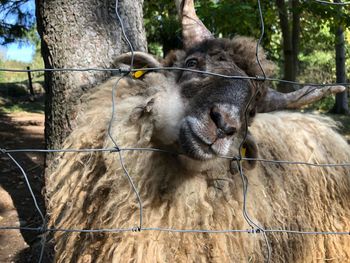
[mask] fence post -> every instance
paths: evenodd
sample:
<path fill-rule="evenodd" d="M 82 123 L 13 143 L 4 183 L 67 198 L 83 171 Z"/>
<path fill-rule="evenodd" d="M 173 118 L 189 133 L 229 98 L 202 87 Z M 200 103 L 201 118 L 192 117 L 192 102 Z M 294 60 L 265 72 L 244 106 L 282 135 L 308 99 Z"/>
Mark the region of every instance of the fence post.
<path fill-rule="evenodd" d="M 27 67 L 28 73 L 27 71 L 28 75 L 29 89 L 31 96 L 35 97 L 33 96 L 35 95 L 34 92 L 32 82 L 31 71 L 30 73 L 30 68 L 29 66 Z"/>

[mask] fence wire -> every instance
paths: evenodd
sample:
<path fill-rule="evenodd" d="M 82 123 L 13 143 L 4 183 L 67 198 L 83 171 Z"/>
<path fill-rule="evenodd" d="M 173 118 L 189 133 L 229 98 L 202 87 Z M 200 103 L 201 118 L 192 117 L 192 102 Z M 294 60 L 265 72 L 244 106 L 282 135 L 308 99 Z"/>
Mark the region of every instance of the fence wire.
<path fill-rule="evenodd" d="M 16 69 L 0 68 L 0 73 L 1 71 L 8 72 L 67 72 L 87 72 L 92 71 L 111 72 L 120 74 L 120 75 L 132 73 L 138 71 L 184 71 L 201 74 L 205 75 L 218 77 L 228 79 L 241 79 L 246 80 L 267 81 L 290 84 L 297 86 L 310 86 L 323 87 L 339 85 L 346 86 L 350 86 L 350 82 L 330 83 L 317 83 L 301 82 L 285 80 L 281 79 L 262 76 L 254 76 L 256 77 L 248 76 L 239 76 L 220 74 L 212 72 L 198 70 L 186 68 L 176 67 L 150 67 L 148 68 L 134 68 L 130 69 L 120 68 L 63 68 L 41 69 L 33 69 L 29 70 L 21 69 Z"/>
<path fill-rule="evenodd" d="M 338 85 L 350 86 L 350 83 L 303 83 L 267 77 L 261 65 L 259 57 L 259 46 L 264 36 L 264 23 L 262 10 L 260 0 L 257 0 L 261 30 L 261 34 L 258 40 L 256 48 L 256 59 L 261 71 L 262 75 L 253 77 L 247 76 L 236 76 L 226 75 L 210 72 L 177 67 L 134 68 L 134 49 L 124 30 L 124 25 L 119 13 L 118 8 L 119 1 L 116 0 L 115 10 L 118 21 L 121 27 L 123 36 L 129 47 L 131 54 L 131 62 L 128 69 L 124 68 L 62 68 L 40 69 L 16 69 L 0 68 L 0 71 L 15 72 L 74 72 L 105 71 L 117 73 L 122 76 L 116 82 L 111 92 L 112 102 L 111 117 L 108 124 L 108 135 L 114 146 L 113 148 L 79 149 L 0 149 L 0 153 L 6 155 L 20 171 L 25 181 L 35 207 L 41 219 L 41 227 L 21 227 L 14 226 L 0 227 L 0 230 L 10 230 L 33 231 L 37 232 L 41 234 L 41 249 L 38 262 L 42 263 L 47 236 L 48 232 L 62 232 L 71 233 L 75 232 L 84 233 L 138 232 L 145 231 L 158 231 L 180 233 L 197 233 L 220 234 L 245 233 L 254 234 L 263 234 L 267 249 L 266 256 L 266 262 L 270 262 L 272 253 L 272 249 L 266 233 L 284 233 L 300 235 L 350 235 L 350 231 L 340 231 L 336 232 L 328 231 L 309 231 L 282 229 L 267 229 L 262 227 L 259 222 L 252 220 L 247 210 L 247 200 L 249 181 L 245 175 L 241 164 L 241 160 L 253 161 L 289 165 L 304 165 L 312 167 L 350 167 L 350 163 L 315 163 L 299 161 L 285 160 L 270 160 L 259 158 L 246 158 L 241 155 L 241 150 L 248 135 L 248 124 L 247 119 L 248 109 L 259 89 L 252 96 L 246 106 L 244 114 L 245 122 L 245 130 L 242 142 L 240 143 L 238 156 L 218 156 L 217 158 L 229 159 L 236 162 L 242 182 L 243 207 L 243 216 L 250 229 L 226 229 L 220 230 L 198 229 L 182 229 L 151 227 L 143 227 L 143 210 L 142 201 L 139 193 L 126 167 L 125 167 L 122 153 L 126 151 L 151 151 L 174 155 L 181 155 L 184 153 L 152 148 L 123 148 L 119 146 L 116 140 L 112 135 L 116 104 L 115 99 L 115 93 L 120 80 L 133 72 L 141 70 L 146 71 L 166 71 L 164 70 L 186 71 L 230 79 L 241 79 L 261 81 L 271 81 L 292 84 L 296 86 L 309 86 L 322 87 Z M 117 228 L 99 229 L 51 228 L 47 227 L 47 220 L 40 208 L 25 170 L 13 156 L 12 153 L 29 153 L 27 152 L 48 153 L 59 153 L 69 152 L 73 153 L 96 152 L 107 152 L 119 154 L 117 158 L 134 192 L 139 205 L 139 225 L 128 228 Z M 318 3 L 328 5 L 338 5 L 342 6 L 349 5 L 350 2 L 333 2 L 314 0 Z"/>
<path fill-rule="evenodd" d="M 340 2 L 321 1 L 323 0 L 315 0 L 315 2 L 322 4 L 328 5 L 343 6 L 350 5 L 350 2 L 341 2 L 341 0 L 338 1 Z"/>

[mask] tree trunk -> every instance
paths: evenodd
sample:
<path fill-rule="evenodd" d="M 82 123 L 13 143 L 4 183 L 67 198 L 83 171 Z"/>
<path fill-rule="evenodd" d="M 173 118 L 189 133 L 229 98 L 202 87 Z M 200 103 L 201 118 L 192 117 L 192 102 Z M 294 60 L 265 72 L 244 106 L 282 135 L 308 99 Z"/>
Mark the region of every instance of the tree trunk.
<path fill-rule="evenodd" d="M 282 33 L 284 65 L 283 66 L 283 79 L 290 81 L 296 81 L 297 74 L 299 62 L 298 59 L 299 48 L 300 30 L 300 19 L 299 0 L 292 0 L 292 22 L 290 22 L 289 14 L 286 2 L 283 0 L 276 0 L 276 4 L 279 14 L 279 21 Z M 281 92 L 287 93 L 295 90 L 293 85 L 285 83 L 280 83 L 277 89 Z"/>
<path fill-rule="evenodd" d="M 38 29 L 42 42 L 42 53 L 46 68 L 69 68 L 98 67 L 107 68 L 111 67 L 113 60 L 119 54 L 130 50 L 122 35 L 120 25 L 115 12 L 115 1 L 109 0 L 68 0 L 62 1 L 46 0 L 36 0 Z M 111 73 L 95 72 L 45 72 L 46 105 L 45 134 L 47 149 L 59 149 L 63 141 L 69 134 L 74 127 L 74 122 L 79 104 L 79 99 L 86 91 L 107 78 Z M 143 0 L 124 0 L 119 2 L 119 12 L 124 24 L 126 33 L 135 50 L 145 51 L 147 46 L 145 33 L 143 25 L 143 14 L 142 10 Z M 46 165 L 48 166 L 53 156 L 48 155 Z"/>
<path fill-rule="evenodd" d="M 339 83 L 345 83 L 346 81 L 346 77 L 345 54 L 345 48 L 344 35 L 342 26 L 338 26 L 336 30 L 335 48 L 336 52 L 336 82 Z M 336 99 L 335 104 L 331 112 L 337 114 L 349 114 L 348 101 L 348 97 L 347 90 L 344 91 L 344 92 L 336 94 Z"/>
<path fill-rule="evenodd" d="M 339 83 L 344 83 L 346 82 L 345 49 L 345 45 L 343 28 L 340 24 L 336 27 L 335 38 L 336 63 L 336 82 Z M 330 113 L 341 114 L 349 114 L 348 101 L 348 93 L 346 89 L 344 92 L 336 94 L 336 99 L 335 104 L 332 109 Z M 339 3 L 342 1 L 338 0 L 333 1 Z M 339 7 L 339 12 L 341 12 L 341 7 Z"/>
<path fill-rule="evenodd" d="M 292 38 L 293 58 L 293 73 L 292 78 L 295 82 L 299 73 L 299 63 L 298 56 L 299 52 L 300 34 L 300 5 L 299 0 L 293 0 L 292 3 L 292 13 L 293 11 L 292 19 L 293 17 L 292 26 L 292 34 L 291 38 Z"/>
<path fill-rule="evenodd" d="M 37 26 L 41 39 L 42 53 L 46 68 L 81 68 L 85 67 L 112 68 L 112 63 L 118 54 L 129 51 L 129 47 L 122 34 L 120 25 L 115 12 L 115 0 L 66 0 L 62 1 L 48 0 L 36 0 L 36 8 Z M 46 148 L 51 149 L 60 149 L 62 143 L 74 128 L 74 124 L 81 97 L 85 92 L 112 75 L 108 72 L 91 71 L 93 72 L 45 72 L 45 88 L 46 92 L 45 115 L 45 132 Z M 122 0 L 119 4 L 119 13 L 123 22 L 126 33 L 135 50 L 146 51 L 147 45 L 145 31 L 143 25 L 143 0 Z M 49 176 L 55 165 L 53 161 L 54 154 L 47 154 L 46 161 L 45 179 L 49 181 Z M 50 262 L 53 256 L 53 240 L 46 243 L 44 262 Z M 38 257 L 42 246 L 39 242 L 31 247 L 33 257 Z M 35 263 L 38 259 L 33 259 Z"/>

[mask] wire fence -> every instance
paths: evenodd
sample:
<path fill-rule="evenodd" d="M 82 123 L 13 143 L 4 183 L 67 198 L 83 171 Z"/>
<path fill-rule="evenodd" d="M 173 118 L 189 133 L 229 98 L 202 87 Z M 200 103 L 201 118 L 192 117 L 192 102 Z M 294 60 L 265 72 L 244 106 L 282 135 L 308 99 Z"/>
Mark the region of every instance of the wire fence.
<path fill-rule="evenodd" d="M 122 33 L 130 49 L 132 55 L 129 68 L 115 68 L 111 69 L 99 68 L 63 68 L 41 69 L 26 69 L 20 70 L 16 69 L 0 68 L 0 71 L 15 72 L 60 72 L 105 71 L 117 73 L 122 76 L 116 81 L 111 93 L 112 103 L 111 116 L 108 126 L 108 136 L 113 143 L 114 147 L 110 148 L 80 149 L 0 149 L 0 153 L 7 156 L 20 171 L 24 179 L 31 196 L 33 202 L 41 221 L 41 227 L 36 227 L 14 226 L 0 227 L 0 230 L 10 230 L 33 231 L 37 232 L 41 234 L 41 250 L 38 262 L 43 262 L 44 251 L 47 240 L 47 234 L 50 232 L 62 232 L 71 233 L 75 232 L 84 233 L 136 232 L 147 231 L 161 231 L 181 233 L 206 233 L 211 234 L 234 233 L 241 233 L 262 234 L 266 244 L 266 261 L 271 262 L 272 249 L 266 233 L 284 233 L 300 235 L 350 235 L 350 230 L 336 232 L 326 231 L 309 231 L 282 229 L 269 229 L 263 228 L 259 222 L 252 220 L 247 210 L 248 179 L 245 175 L 241 163 L 242 160 L 262 162 L 289 165 L 303 165 L 313 167 L 350 167 L 350 163 L 316 163 L 300 161 L 276 160 L 272 160 L 257 158 L 247 158 L 241 155 L 243 145 L 248 135 L 248 109 L 253 100 L 260 90 L 258 88 L 251 98 L 246 106 L 244 114 L 245 121 L 244 134 L 243 139 L 239 146 L 238 156 L 218 156 L 217 158 L 229 159 L 236 162 L 242 182 L 243 198 L 243 216 L 250 229 L 229 229 L 219 230 L 197 229 L 181 229 L 150 227 L 143 226 L 143 207 L 141 198 L 139 192 L 124 163 L 122 152 L 131 151 L 150 151 L 174 155 L 181 155 L 182 153 L 153 148 L 126 148 L 120 147 L 112 134 L 116 108 L 115 93 L 121 79 L 136 71 L 186 71 L 218 77 L 230 79 L 240 79 L 260 81 L 274 81 L 297 85 L 298 86 L 310 86 L 321 87 L 339 85 L 350 86 L 350 83 L 332 83 L 328 84 L 308 83 L 302 83 L 267 77 L 260 62 L 259 55 L 259 46 L 264 36 L 264 23 L 262 10 L 260 0 L 257 1 L 261 28 L 261 34 L 256 47 L 256 60 L 261 70 L 261 76 L 250 77 L 248 76 L 232 76 L 185 68 L 175 67 L 134 68 L 134 50 L 131 43 L 127 37 L 124 28 L 123 22 L 119 14 L 118 7 L 118 0 L 116 0 L 115 11 L 122 30 Z M 138 225 L 130 228 L 119 228 L 97 229 L 53 228 L 47 226 L 47 221 L 45 213 L 41 210 L 25 170 L 13 156 L 14 153 L 58 153 L 69 152 L 73 153 L 94 152 L 109 152 L 113 154 L 118 154 L 120 164 L 137 198 L 140 216 Z M 333 2 L 314 0 L 320 4 L 345 6 L 350 4 L 350 2 Z"/>

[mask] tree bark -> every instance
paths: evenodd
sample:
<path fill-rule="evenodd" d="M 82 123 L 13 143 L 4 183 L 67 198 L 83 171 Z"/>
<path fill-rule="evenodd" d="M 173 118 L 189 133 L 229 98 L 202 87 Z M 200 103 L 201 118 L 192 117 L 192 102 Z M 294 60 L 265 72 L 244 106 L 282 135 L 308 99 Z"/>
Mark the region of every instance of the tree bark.
<path fill-rule="evenodd" d="M 36 0 L 36 7 L 37 27 L 41 38 L 42 54 L 46 68 L 81 68 L 85 67 L 98 68 L 111 68 L 113 61 L 117 55 L 129 51 L 129 47 L 122 34 L 121 28 L 115 12 L 115 0 L 65 0 L 61 1 L 49 0 Z M 45 88 L 46 92 L 45 113 L 45 132 L 46 148 L 51 149 L 60 149 L 62 143 L 74 128 L 75 120 L 81 97 L 85 92 L 112 75 L 108 72 L 91 71 L 93 72 L 45 72 Z M 119 4 L 119 13 L 124 25 L 126 33 L 135 50 L 146 51 L 147 47 L 145 31 L 143 25 L 143 0 L 121 0 Z M 50 175 L 55 166 L 53 154 L 47 154 L 46 159 L 45 179 L 50 181 Z M 46 248 L 43 262 L 50 262 L 54 255 L 53 242 L 49 237 L 50 241 L 45 244 Z M 38 257 L 42 246 L 39 241 L 31 247 L 33 257 Z M 33 258 L 34 262 L 38 260 Z"/>
<path fill-rule="evenodd" d="M 344 34 L 342 26 L 338 26 L 336 30 L 335 38 L 336 64 L 336 82 L 339 83 L 345 83 L 346 81 L 345 51 L 345 47 Z M 337 114 L 349 114 L 348 101 L 348 93 L 346 89 L 345 91 L 340 93 L 336 94 L 336 99 L 335 104 L 331 112 Z"/>
<path fill-rule="evenodd" d="M 283 0 L 276 0 L 276 5 L 278 10 L 279 16 L 279 22 L 281 29 L 282 35 L 283 55 L 284 59 L 283 72 L 283 79 L 290 81 L 296 81 L 299 63 L 298 58 L 299 51 L 300 29 L 300 19 L 299 0 L 292 0 L 292 15 L 290 20 L 289 14 L 286 2 Z M 280 83 L 278 87 L 278 91 L 285 93 L 291 92 L 295 90 L 293 85 L 285 83 Z"/>
<path fill-rule="evenodd" d="M 95 67 L 109 68 L 117 54 L 129 51 L 129 47 L 122 35 L 120 25 L 115 12 L 115 1 L 109 0 L 68 0 L 62 1 L 46 0 L 36 0 L 38 29 L 42 42 L 42 53 L 46 68 L 72 68 Z M 74 121 L 79 103 L 79 99 L 84 92 L 107 78 L 111 73 L 95 72 L 45 72 L 46 106 L 45 133 L 47 149 L 59 149 L 63 141 L 69 134 L 74 127 Z M 135 50 L 146 51 L 147 45 L 145 31 L 143 25 L 143 14 L 142 10 L 143 0 L 124 0 L 119 2 L 119 12 L 124 24 L 126 33 Z M 53 157 L 48 154 L 46 166 Z"/>
<path fill-rule="evenodd" d="M 336 28 L 335 35 L 335 41 L 336 63 L 336 83 L 346 83 L 346 69 L 345 58 L 346 60 L 345 53 L 345 42 L 343 28 L 340 23 Z M 330 112 L 337 114 L 349 114 L 348 101 L 348 93 L 346 89 L 344 92 L 336 94 L 336 100 L 334 105 Z M 334 0 L 335 3 L 340 3 L 342 0 Z M 342 12 L 342 6 L 339 7 L 339 12 Z"/>
<path fill-rule="evenodd" d="M 300 33 L 300 5 L 299 0 L 292 0 L 292 20 L 293 18 L 292 25 L 292 34 L 291 38 L 293 51 L 293 73 L 292 78 L 295 82 L 299 73 L 299 62 L 298 57 L 299 53 Z"/>

